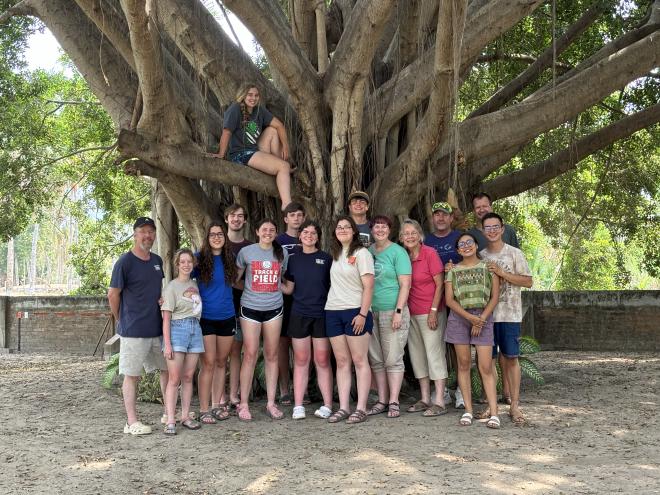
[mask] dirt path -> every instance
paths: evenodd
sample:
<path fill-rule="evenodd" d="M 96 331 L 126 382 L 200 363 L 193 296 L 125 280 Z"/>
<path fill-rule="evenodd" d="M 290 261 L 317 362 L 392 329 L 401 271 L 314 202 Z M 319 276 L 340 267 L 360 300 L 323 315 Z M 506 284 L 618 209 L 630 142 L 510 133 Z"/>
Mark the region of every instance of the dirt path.
<path fill-rule="evenodd" d="M 503 410 L 503 428 L 495 432 L 478 423 L 468 428 L 457 427 L 458 411 L 439 418 L 428 418 L 404 413 L 397 421 L 380 416 L 360 426 L 331 425 L 312 417 L 302 421 L 271 422 L 260 409 L 253 424 L 242 424 L 235 418 L 197 432 L 185 431 L 170 439 L 158 432 L 138 438 L 122 434 L 124 418 L 120 397 L 99 387 L 103 363 L 96 360 L 58 356 L 0 355 L 0 412 L 4 421 L 0 434 L 0 494 L 86 493 L 158 494 L 177 493 L 308 493 L 403 494 L 446 493 L 543 494 L 658 493 L 660 480 L 660 418 L 657 413 L 660 397 L 660 356 L 544 352 L 535 359 L 548 383 L 539 390 L 525 383 L 523 408 L 530 422 L 525 428 L 514 428 Z M 139 404 L 140 416 L 156 424 L 161 412 L 159 405 Z"/>

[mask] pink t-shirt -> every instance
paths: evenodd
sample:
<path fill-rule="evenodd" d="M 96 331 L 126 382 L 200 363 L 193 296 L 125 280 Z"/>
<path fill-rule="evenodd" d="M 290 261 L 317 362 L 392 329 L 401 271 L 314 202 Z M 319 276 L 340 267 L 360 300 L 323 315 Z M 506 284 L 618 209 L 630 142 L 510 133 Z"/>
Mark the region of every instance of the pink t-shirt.
<path fill-rule="evenodd" d="M 411 315 L 429 314 L 436 287 L 433 277 L 438 274 L 443 273 L 444 269 L 443 264 L 435 250 L 431 247 L 425 245 L 421 245 L 420 251 L 416 260 L 412 261 L 412 281 L 408 301 L 409 310 Z M 439 310 L 440 311 L 444 306 L 444 297 Z"/>

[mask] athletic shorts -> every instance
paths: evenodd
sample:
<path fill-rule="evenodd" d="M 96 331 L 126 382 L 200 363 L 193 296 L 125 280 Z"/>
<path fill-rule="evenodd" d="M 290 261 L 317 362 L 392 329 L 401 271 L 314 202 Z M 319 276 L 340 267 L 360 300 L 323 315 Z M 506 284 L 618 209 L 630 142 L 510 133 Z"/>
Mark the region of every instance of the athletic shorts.
<path fill-rule="evenodd" d="M 199 322 L 201 327 L 203 336 L 211 335 L 228 337 L 229 336 L 234 336 L 236 323 L 236 319 L 233 315 L 231 318 L 220 320 L 214 320 L 201 318 Z"/>
<path fill-rule="evenodd" d="M 249 321 L 256 323 L 263 323 L 273 321 L 282 318 L 283 314 L 283 307 L 281 306 L 278 308 L 272 310 L 268 310 L 264 311 L 256 310 L 241 306 L 241 311 L 240 318 Z"/>
<path fill-rule="evenodd" d="M 241 164 L 247 165 L 252 156 L 258 151 L 256 150 L 242 150 L 237 152 L 229 153 L 228 156 L 230 161 Z"/>
<path fill-rule="evenodd" d="M 494 325 L 494 336 L 493 357 L 496 357 L 498 353 L 498 346 L 500 351 L 505 357 L 512 358 L 518 357 L 520 354 L 520 345 L 521 323 L 515 322 L 496 322 Z"/>
<path fill-rule="evenodd" d="M 194 353 L 204 353 L 204 348 L 202 332 L 198 319 L 194 317 L 182 318 L 184 319 L 171 320 L 170 325 L 170 338 L 173 352 Z"/>
<path fill-rule="evenodd" d="M 359 334 L 355 334 L 352 324 L 352 320 L 359 314 L 361 308 L 338 310 L 325 310 L 325 316 L 326 334 L 328 338 L 342 335 L 353 336 L 359 336 L 372 333 L 373 327 L 373 316 L 371 311 L 368 312 L 363 331 Z"/>
<path fill-rule="evenodd" d="M 288 337 L 299 339 L 310 337 L 315 338 L 326 338 L 325 319 L 324 317 L 309 317 L 300 315 L 292 311 L 289 320 Z"/>
<path fill-rule="evenodd" d="M 482 328 L 480 334 L 476 337 L 471 335 L 472 324 L 467 320 L 453 311 L 451 311 L 448 318 L 445 333 L 445 342 L 452 343 L 456 345 L 471 345 L 492 346 L 494 342 L 493 329 L 493 320 L 492 313 L 488 318 L 486 323 Z M 468 309 L 467 311 L 474 315 L 480 315 L 483 309 Z"/>
<path fill-rule="evenodd" d="M 120 337 L 119 373 L 126 376 L 131 376 L 138 377 L 142 375 L 143 368 L 147 372 L 157 370 L 167 370 L 167 366 L 161 348 L 162 337 L 145 338 L 129 337 Z"/>

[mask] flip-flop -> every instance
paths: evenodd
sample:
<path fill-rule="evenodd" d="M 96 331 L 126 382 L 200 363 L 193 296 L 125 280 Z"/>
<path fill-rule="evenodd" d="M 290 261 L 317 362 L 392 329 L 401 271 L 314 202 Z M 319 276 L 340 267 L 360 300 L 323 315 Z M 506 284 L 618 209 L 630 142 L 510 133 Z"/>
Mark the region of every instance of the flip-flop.
<path fill-rule="evenodd" d="M 414 413 L 424 411 L 429 408 L 429 404 L 420 400 L 417 401 L 417 402 L 409 407 L 408 406 L 407 412 L 412 413 Z"/>
<path fill-rule="evenodd" d="M 448 412 L 447 408 L 439 405 L 438 404 L 434 404 L 422 413 L 422 416 L 427 417 L 434 417 L 442 415 L 449 413 Z"/>

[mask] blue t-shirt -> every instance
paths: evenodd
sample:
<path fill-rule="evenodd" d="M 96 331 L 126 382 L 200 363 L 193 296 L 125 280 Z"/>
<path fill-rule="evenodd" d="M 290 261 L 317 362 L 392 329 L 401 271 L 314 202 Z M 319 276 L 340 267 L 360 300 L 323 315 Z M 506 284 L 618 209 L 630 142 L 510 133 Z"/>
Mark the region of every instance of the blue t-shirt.
<path fill-rule="evenodd" d="M 293 295 L 293 303 L 291 311 L 303 316 L 316 318 L 323 317 L 327 296 L 330 286 L 330 270 L 332 263 L 332 258 L 328 253 L 319 250 L 313 253 L 305 253 L 301 251 L 289 258 L 285 278 L 295 283 Z"/>
<path fill-rule="evenodd" d="M 162 259 L 154 253 L 150 253 L 150 259 L 146 261 L 139 258 L 130 251 L 121 256 L 114 265 L 111 278 L 110 287 L 121 289 L 120 296 L 119 321 L 117 323 L 117 332 L 121 337 L 144 338 L 158 337 L 162 335 L 162 320 L 160 307 L 158 302 L 161 296 L 162 282 L 164 275 L 162 269 Z"/>
<path fill-rule="evenodd" d="M 198 287 L 202 303 L 202 318 L 212 320 L 225 320 L 235 316 L 233 301 L 232 287 L 226 284 L 225 277 L 224 267 L 221 255 L 213 255 L 213 272 L 212 277 L 207 284 L 201 280 L 199 268 L 195 268 L 191 276 L 197 279 Z M 199 258 L 199 253 L 195 253 L 198 260 Z"/>
<path fill-rule="evenodd" d="M 441 237 L 434 235 L 436 234 L 431 233 L 425 236 L 424 243 L 426 245 L 434 248 L 445 266 L 450 261 L 455 264 L 462 261 L 462 257 L 456 250 L 456 241 L 463 233 L 462 231 L 452 230 L 447 236 Z"/>

